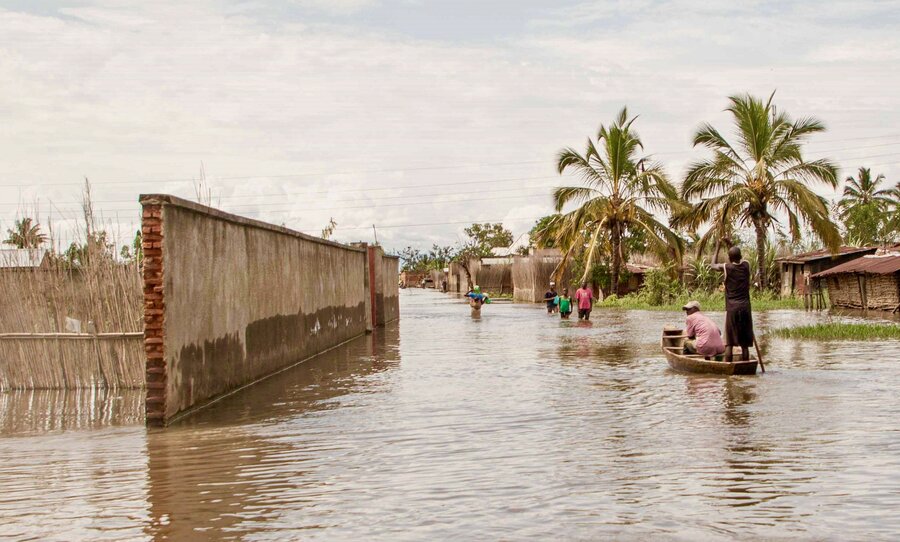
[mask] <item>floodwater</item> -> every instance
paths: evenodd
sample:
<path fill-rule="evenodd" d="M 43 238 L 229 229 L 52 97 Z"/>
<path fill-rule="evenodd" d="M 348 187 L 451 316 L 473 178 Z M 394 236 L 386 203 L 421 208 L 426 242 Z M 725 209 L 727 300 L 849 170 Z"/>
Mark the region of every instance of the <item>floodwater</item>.
<path fill-rule="evenodd" d="M 335 350 L 230 397 L 168 429 L 147 431 L 142 424 L 140 392 L 37 392 L 0 394 L 0 540 L 233 540 L 364 539 L 368 540 L 501 539 L 733 540 L 744 539 L 887 540 L 900 537 L 900 381 L 898 341 L 809 343 L 777 339 L 763 342 L 769 371 L 762 376 L 725 378 L 679 375 L 668 370 L 657 345 L 662 326 L 681 322 L 680 313 L 596 310 L 590 325 L 548 317 L 539 306 L 493 303 L 475 320 L 463 302 L 431 291 L 403 291 L 401 323 Z M 828 316 L 786 311 L 754 315 L 759 328 L 811 322 Z"/>

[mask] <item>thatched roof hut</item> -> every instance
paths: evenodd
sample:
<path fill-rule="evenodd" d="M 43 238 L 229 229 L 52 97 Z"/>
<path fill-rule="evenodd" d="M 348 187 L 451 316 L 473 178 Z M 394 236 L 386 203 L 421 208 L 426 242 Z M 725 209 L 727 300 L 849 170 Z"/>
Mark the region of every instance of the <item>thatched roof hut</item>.
<path fill-rule="evenodd" d="M 867 255 L 813 275 L 812 279 L 826 282 L 832 306 L 858 309 L 887 310 L 894 312 L 900 311 L 900 252 L 887 252 L 882 254 Z"/>

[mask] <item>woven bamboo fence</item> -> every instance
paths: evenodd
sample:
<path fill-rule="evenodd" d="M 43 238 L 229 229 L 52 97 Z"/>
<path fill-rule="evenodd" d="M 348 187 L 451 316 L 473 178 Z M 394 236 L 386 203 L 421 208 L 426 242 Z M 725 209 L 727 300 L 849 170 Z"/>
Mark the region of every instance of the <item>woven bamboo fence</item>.
<path fill-rule="evenodd" d="M 144 420 L 144 393 L 139 390 L 122 390 L 82 389 L 80 390 L 25 390 L 0 393 L 0 434 L 9 435 L 113 426 L 142 424 Z"/>
<path fill-rule="evenodd" d="M 76 267 L 58 257 L 48 266 L 32 269 L 3 270 L 0 274 L 0 390 L 18 389 L 139 388 L 144 387 L 143 314 L 143 299 L 140 265 L 136 262 L 123 263 L 107 254 L 96 253 L 90 260 Z"/>
<path fill-rule="evenodd" d="M 488 265 L 482 263 L 479 268 L 477 274 L 478 285 L 481 287 L 482 291 L 490 293 L 494 295 L 513 294 L 512 269 L 512 265 L 507 263 Z"/>
<path fill-rule="evenodd" d="M 561 258 L 555 255 L 539 254 L 515 257 L 512 267 L 512 279 L 514 286 L 514 299 L 518 301 L 531 302 L 541 302 L 550 282 L 553 278 L 553 274 Z M 572 276 L 567 271 L 563 276 L 562 282 L 558 287 L 559 291 L 568 286 Z"/>
<path fill-rule="evenodd" d="M 143 332 L 131 333 L 75 334 L 62 333 L 32 334 L 0 334 L 0 391 L 28 389 L 139 388 L 143 388 L 145 378 Z"/>

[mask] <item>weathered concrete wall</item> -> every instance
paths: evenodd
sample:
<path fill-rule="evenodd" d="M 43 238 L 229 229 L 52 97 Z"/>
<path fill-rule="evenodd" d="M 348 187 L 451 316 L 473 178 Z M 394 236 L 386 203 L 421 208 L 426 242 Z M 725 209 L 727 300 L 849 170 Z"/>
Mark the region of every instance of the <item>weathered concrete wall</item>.
<path fill-rule="evenodd" d="M 163 424 L 179 414 L 366 332 L 367 266 L 366 250 L 333 243 L 281 227 L 239 217 L 170 196 L 143 195 L 145 338 L 147 354 L 147 419 L 149 424 Z"/>
<path fill-rule="evenodd" d="M 382 313 L 383 317 L 383 321 L 377 322 L 378 326 L 399 319 L 399 257 L 386 255 L 382 253 L 380 262 L 382 283 L 381 288 L 383 309 Z"/>

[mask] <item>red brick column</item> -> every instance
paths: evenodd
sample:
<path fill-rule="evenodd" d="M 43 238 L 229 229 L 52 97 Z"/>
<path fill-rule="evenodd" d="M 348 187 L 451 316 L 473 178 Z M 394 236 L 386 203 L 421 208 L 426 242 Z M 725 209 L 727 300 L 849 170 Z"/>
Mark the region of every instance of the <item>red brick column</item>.
<path fill-rule="evenodd" d="M 160 204 L 144 204 L 142 216 L 143 283 L 144 305 L 144 337 L 146 357 L 146 424 L 151 425 L 164 425 L 165 419 L 167 374 L 166 369 L 164 345 L 164 308 L 162 235 L 162 209 Z"/>

